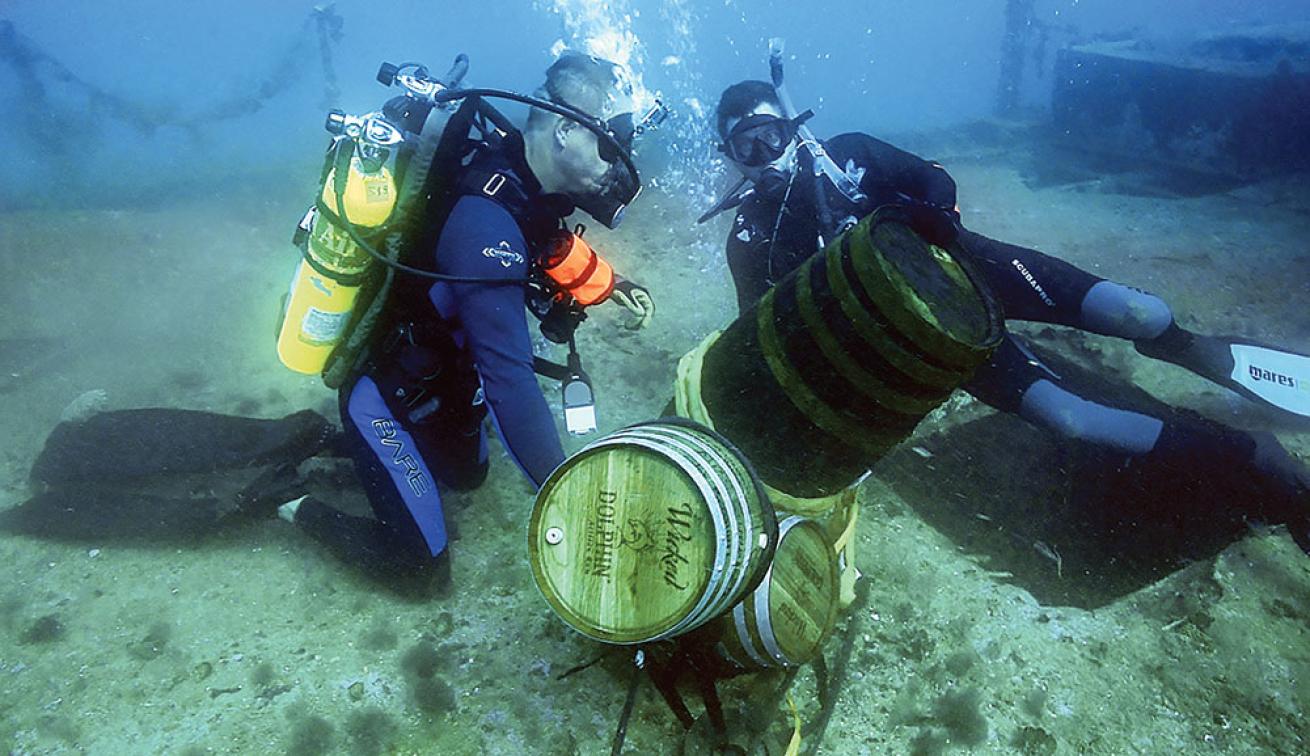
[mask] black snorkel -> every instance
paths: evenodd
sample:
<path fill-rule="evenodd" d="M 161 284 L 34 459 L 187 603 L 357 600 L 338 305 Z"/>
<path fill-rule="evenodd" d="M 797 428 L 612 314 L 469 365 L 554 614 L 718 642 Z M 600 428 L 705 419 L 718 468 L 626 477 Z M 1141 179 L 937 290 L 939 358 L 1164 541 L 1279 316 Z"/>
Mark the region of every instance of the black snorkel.
<path fill-rule="evenodd" d="M 743 175 L 715 205 L 697 219 L 697 224 L 704 223 L 722 213 L 738 206 L 748 198 L 754 191 L 752 182 Z"/>
<path fill-rule="evenodd" d="M 827 153 L 823 145 L 802 121 L 797 125 L 801 144 L 809 158 L 809 168 L 815 180 L 815 199 L 821 222 L 820 249 L 824 246 L 826 238 L 833 238 L 845 229 L 833 219 L 824 188 L 824 180 L 840 192 L 850 204 L 860 204 L 867 196 L 860 190 L 858 182 L 837 165 Z M 769 60 L 771 81 L 776 96 L 787 118 L 795 119 L 799 115 L 785 87 L 782 57 L 784 50 L 783 38 L 774 37 L 769 40 Z"/>

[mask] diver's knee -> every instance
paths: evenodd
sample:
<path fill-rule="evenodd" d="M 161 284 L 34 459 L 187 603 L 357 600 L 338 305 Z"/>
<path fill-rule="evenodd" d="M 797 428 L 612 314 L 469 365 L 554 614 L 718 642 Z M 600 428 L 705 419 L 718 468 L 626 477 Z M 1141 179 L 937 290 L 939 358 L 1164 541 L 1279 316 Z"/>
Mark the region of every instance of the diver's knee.
<path fill-rule="evenodd" d="M 1082 322 L 1087 329 L 1099 333 L 1133 340 L 1152 339 L 1165 332 L 1173 321 L 1173 314 L 1168 304 L 1160 297 L 1111 281 L 1100 281 L 1093 286 L 1084 297 L 1081 307 Z"/>
<path fill-rule="evenodd" d="M 1048 380 L 1038 380 L 1029 387 L 1021 399 L 1019 413 L 1021 417 L 1033 424 L 1069 439 L 1085 440 L 1090 432 L 1081 405 L 1083 400 Z"/>
<path fill-rule="evenodd" d="M 1067 407 L 1058 411 L 1045 413 L 1041 418 L 1041 426 L 1067 440 L 1087 442 L 1094 442 L 1098 440 L 1093 434 L 1091 425 L 1083 414 L 1071 407 Z"/>
<path fill-rule="evenodd" d="M 1109 447 L 1128 454 L 1141 454 L 1150 450 L 1158 438 L 1164 423 L 1158 418 L 1102 404 L 1079 396 L 1049 381 L 1039 380 L 1026 392 L 1021 405 L 1021 416 L 1034 424 L 1054 432 L 1067 439 Z"/>

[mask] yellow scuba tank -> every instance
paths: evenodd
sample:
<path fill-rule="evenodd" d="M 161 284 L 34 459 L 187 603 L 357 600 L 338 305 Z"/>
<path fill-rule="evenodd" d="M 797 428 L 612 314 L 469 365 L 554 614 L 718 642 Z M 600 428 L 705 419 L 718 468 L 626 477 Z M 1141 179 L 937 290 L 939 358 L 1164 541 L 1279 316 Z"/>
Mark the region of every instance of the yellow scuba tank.
<path fill-rule="evenodd" d="M 396 205 L 397 191 L 395 180 L 384 160 L 363 160 L 353 140 L 340 136 L 335 142 L 336 159 L 324 179 L 319 201 L 301 222 L 302 256 L 290 286 L 277 343 L 278 358 L 290 369 L 305 374 L 320 373 L 349 324 L 361 286 L 375 263 L 373 257 L 355 242 L 345 224 L 356 226 L 356 234 L 368 237 L 387 223 Z M 337 173 L 346 164 L 344 187 L 338 186 Z"/>

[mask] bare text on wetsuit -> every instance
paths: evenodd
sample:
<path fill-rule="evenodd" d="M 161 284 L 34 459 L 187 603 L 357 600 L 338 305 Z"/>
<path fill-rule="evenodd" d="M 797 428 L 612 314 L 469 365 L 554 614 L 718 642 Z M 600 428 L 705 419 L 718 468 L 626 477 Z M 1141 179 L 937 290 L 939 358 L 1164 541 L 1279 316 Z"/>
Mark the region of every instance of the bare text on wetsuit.
<path fill-rule="evenodd" d="M 418 496 L 423 496 L 431 489 L 422 467 L 412 453 L 407 451 L 403 439 L 398 436 L 395 424 L 391 419 L 380 418 L 372 421 L 372 426 L 381 444 L 391 450 L 392 464 L 400 468 L 411 490 Z"/>

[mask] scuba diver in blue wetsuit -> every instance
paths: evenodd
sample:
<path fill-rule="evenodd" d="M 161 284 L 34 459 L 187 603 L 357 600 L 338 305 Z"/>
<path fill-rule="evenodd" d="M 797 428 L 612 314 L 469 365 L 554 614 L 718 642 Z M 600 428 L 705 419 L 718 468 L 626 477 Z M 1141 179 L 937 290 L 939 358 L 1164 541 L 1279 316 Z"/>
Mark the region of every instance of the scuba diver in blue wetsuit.
<path fill-rule="evenodd" d="M 468 59 L 461 55 L 445 78 L 431 78 L 419 64 L 382 65 L 378 79 L 405 91 L 365 117 L 330 112 L 326 126 L 333 136 L 324 164 L 320 197 L 298 226 L 294 241 L 302 253 L 279 326 L 278 355 L 289 369 L 321 376 L 338 394 L 343 431 L 310 410 L 271 421 L 162 407 L 105 412 L 57 425 L 31 472 L 38 495 L 0 519 L 0 529 L 75 538 L 105 533 L 108 521 L 140 522 L 136 507 L 148 507 L 151 520 L 181 522 L 188 534 L 204 534 L 224 523 L 280 514 L 345 559 L 397 587 L 425 591 L 449 575 L 448 540 L 439 485 L 462 490 L 480 485 L 489 470 L 484 418 L 494 422 L 503 445 L 535 488 L 565 456 L 536 373 L 560 380 L 566 428 L 577 435 L 596 429 L 592 393 L 572 336 L 590 306 L 613 300 L 632 313 L 628 328 L 643 328 L 654 312 L 649 292 L 622 277 L 562 220 L 578 209 L 613 229 L 641 188 L 631 154 L 634 138 L 667 115 L 658 102 L 638 120 L 629 107 L 632 93 L 614 63 L 567 52 L 548 69 L 543 87 L 533 98 L 498 89 L 458 89 Z M 297 465 L 315 455 L 352 458 L 375 517 L 358 517 L 338 510 L 305 491 L 319 491 L 297 475 Z M 225 472 L 214 488 L 232 483 L 226 471 L 258 470 L 232 498 L 146 495 L 141 488 L 168 485 L 170 476 Z M 539 318 L 543 337 L 570 347 L 566 365 L 534 357 L 526 310 Z M 488 103 L 498 98 L 531 106 L 523 132 Z M 100 493 L 88 498 L 88 482 Z"/>
<path fill-rule="evenodd" d="M 743 178 L 700 222 L 731 208 L 737 209 L 725 253 L 742 311 L 750 308 L 766 291 L 862 216 L 887 203 L 908 206 L 925 238 L 943 245 L 958 240 L 1000 302 L 1007 318 L 1057 324 L 1132 340 L 1140 353 L 1177 364 L 1217 383 L 1292 414 L 1310 415 L 1310 391 L 1267 391 L 1268 375 L 1257 376 L 1262 361 L 1310 389 L 1310 359 L 1262 346 L 1250 340 L 1203 336 L 1179 327 L 1168 305 L 1156 296 L 1096 276 L 1039 251 L 990 239 L 961 227 L 954 181 L 942 167 L 862 133 L 843 134 L 820 142 L 804 125 L 812 112 L 796 114 L 783 87 L 779 56 L 773 55 L 773 82 L 745 80 L 723 91 L 716 113 L 721 150 Z M 1241 432 L 1197 417 L 1171 415 L 1166 420 L 1081 396 L 1014 335 L 1009 333 L 991 360 L 964 388 L 985 403 L 1066 437 L 1092 442 L 1130 454 L 1195 459 L 1198 464 L 1254 465 L 1306 506 L 1292 532 L 1303 547 L 1310 546 L 1309 472 L 1267 432 Z"/>
<path fill-rule="evenodd" d="M 488 473 L 488 451 L 483 419 L 491 419 L 507 451 L 535 489 L 564 458 L 552 415 L 537 382 L 524 299 L 541 318 L 544 335 L 571 346 L 570 367 L 556 375 L 565 380 L 566 414 L 572 388 L 589 395 L 572 343 L 572 329 L 582 317 L 581 306 L 612 298 L 629 309 L 643 326 L 654 310 L 647 291 L 621 278 L 561 221 L 578 207 L 613 228 L 641 187 L 629 155 L 633 136 L 639 132 L 615 64 L 568 52 L 550 67 L 537 98 L 511 97 L 532 105 L 525 130 L 518 132 L 483 101 L 507 92 L 466 90 L 459 113 L 483 125 L 447 180 L 444 221 L 419 236 L 436 242 L 418 245 L 417 271 L 401 271 L 388 297 L 381 323 L 339 394 L 346 450 L 353 459 L 376 517 L 354 517 L 307 495 L 281 505 L 277 512 L 348 560 L 404 574 L 433 564 L 445 565 L 448 541 L 439 486 L 465 490 L 479 485 Z M 462 136 L 465 125 L 445 127 Z"/>

